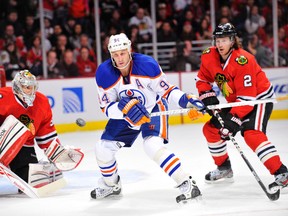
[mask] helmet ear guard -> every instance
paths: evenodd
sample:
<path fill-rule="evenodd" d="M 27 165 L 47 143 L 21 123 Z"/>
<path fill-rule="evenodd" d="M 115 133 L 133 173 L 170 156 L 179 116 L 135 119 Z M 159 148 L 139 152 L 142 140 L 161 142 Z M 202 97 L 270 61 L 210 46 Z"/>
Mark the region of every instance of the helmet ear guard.
<path fill-rule="evenodd" d="M 17 73 L 12 81 L 12 89 L 14 94 L 18 96 L 21 100 L 29 106 L 33 106 L 33 103 L 35 99 L 36 93 L 36 92 L 38 89 L 38 83 L 35 76 L 32 74 L 27 70 L 23 70 Z M 32 86 L 32 89 L 30 94 L 26 94 L 23 89 L 23 87 L 29 87 L 27 86 Z"/>

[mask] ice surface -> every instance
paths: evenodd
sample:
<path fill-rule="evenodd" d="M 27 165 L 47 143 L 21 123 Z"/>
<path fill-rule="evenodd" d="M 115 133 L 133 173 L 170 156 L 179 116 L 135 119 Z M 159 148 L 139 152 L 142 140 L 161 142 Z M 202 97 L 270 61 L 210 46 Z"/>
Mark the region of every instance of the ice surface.
<path fill-rule="evenodd" d="M 170 126 L 170 141 L 167 147 L 171 149 L 182 161 L 182 165 L 195 179 L 203 195 L 202 201 L 192 201 L 185 205 L 177 204 L 175 198 L 179 193 L 178 189 L 174 188 L 175 184 L 157 165 L 147 157 L 142 148 L 142 137 L 138 138 L 133 147 L 121 149 L 117 154 L 118 164 L 123 186 L 123 195 L 117 199 L 95 200 L 90 200 L 90 191 L 95 187 L 97 180 L 100 176 L 94 155 L 94 144 L 100 137 L 102 131 L 83 132 L 60 134 L 61 142 L 65 145 L 73 145 L 81 148 L 85 154 L 83 161 L 76 170 L 64 173 L 68 186 L 47 197 L 39 199 L 32 199 L 23 194 L 17 195 L 17 189 L 4 178 L 0 178 L 0 216 L 7 216 L 32 216 L 36 215 L 49 216 L 53 215 L 62 216 L 141 216 L 182 216 L 186 215 L 225 216 L 236 215 L 247 216 L 283 216 L 288 215 L 288 187 L 281 192 L 280 200 L 270 201 L 266 196 L 236 149 L 233 144 L 229 142 L 228 148 L 234 172 L 234 183 L 209 185 L 204 182 L 204 177 L 207 172 L 215 168 L 202 133 L 202 124 L 185 124 L 187 125 Z M 277 148 L 284 164 L 288 165 L 288 143 L 287 138 L 288 120 L 275 120 L 269 122 L 267 134 L 270 140 Z M 263 182 L 266 186 L 274 180 L 255 155 L 245 144 L 241 136 L 237 134 L 236 139 L 244 153 Z M 42 152 L 37 153 L 42 157 Z"/>

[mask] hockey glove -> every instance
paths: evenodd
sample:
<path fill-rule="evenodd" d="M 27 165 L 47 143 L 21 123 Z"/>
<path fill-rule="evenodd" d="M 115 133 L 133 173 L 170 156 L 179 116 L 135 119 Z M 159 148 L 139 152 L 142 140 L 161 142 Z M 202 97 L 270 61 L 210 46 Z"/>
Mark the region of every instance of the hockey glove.
<path fill-rule="evenodd" d="M 220 128 L 219 133 L 222 139 L 225 140 L 230 140 L 229 136 L 235 136 L 238 131 L 240 131 L 240 127 L 242 123 L 242 122 L 238 117 L 233 115 L 230 113 L 225 114 L 225 117 L 224 115 L 220 113 L 220 115 L 222 118 L 224 122 L 224 127 Z"/>
<path fill-rule="evenodd" d="M 189 110 L 188 115 L 188 116 L 192 121 L 202 117 L 205 115 L 203 113 L 199 111 L 194 108 L 193 108 Z"/>
<path fill-rule="evenodd" d="M 206 106 L 219 104 L 219 101 L 216 96 L 216 94 L 212 89 L 209 91 L 205 91 L 200 93 L 200 97 L 199 98 L 204 104 Z M 213 114 L 212 110 L 206 110 L 209 115 L 212 116 L 213 116 Z"/>
<path fill-rule="evenodd" d="M 49 160 L 50 162 L 54 163 L 55 167 L 62 171 L 67 171 L 75 169 L 79 164 L 83 158 L 84 156 L 83 152 L 79 149 L 67 146 L 63 146 L 56 140 L 58 139 L 54 139 L 47 149 L 45 150 L 45 154 Z"/>
<path fill-rule="evenodd" d="M 127 97 L 123 97 L 119 102 L 118 104 L 118 108 L 121 110 L 124 115 L 126 121 L 135 126 L 139 126 L 145 123 L 149 123 L 151 120 L 150 121 L 150 116 L 148 112 L 144 106 L 136 99 L 132 99 Z"/>
<path fill-rule="evenodd" d="M 196 95 L 190 94 L 183 94 L 179 101 L 179 106 L 183 108 L 194 108 L 200 111 L 204 110 L 205 109 L 205 105 L 202 102 Z"/>

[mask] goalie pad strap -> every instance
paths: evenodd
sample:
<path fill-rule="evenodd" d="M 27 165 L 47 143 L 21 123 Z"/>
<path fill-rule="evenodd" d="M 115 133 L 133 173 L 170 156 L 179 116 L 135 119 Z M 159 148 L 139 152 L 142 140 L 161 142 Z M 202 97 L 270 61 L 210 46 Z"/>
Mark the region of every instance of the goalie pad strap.
<path fill-rule="evenodd" d="M 28 138 L 31 134 L 27 127 L 12 115 L 9 115 L 5 120 L 1 126 L 0 129 L 0 161 L 3 165 L 8 166 L 18 153 Z"/>

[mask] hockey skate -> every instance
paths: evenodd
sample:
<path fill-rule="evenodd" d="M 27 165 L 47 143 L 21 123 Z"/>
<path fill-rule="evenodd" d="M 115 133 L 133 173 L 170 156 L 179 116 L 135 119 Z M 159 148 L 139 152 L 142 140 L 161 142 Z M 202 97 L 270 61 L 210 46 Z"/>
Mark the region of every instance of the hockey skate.
<path fill-rule="evenodd" d="M 278 191 L 276 190 L 281 189 L 288 186 L 288 172 L 286 166 L 282 165 L 279 169 L 275 174 L 275 181 L 269 185 L 269 189 L 273 191 Z"/>
<path fill-rule="evenodd" d="M 118 181 L 117 183 L 112 185 L 108 185 L 105 183 L 103 178 L 100 178 L 98 182 L 98 187 L 91 191 L 90 196 L 91 194 L 91 198 L 96 199 L 102 199 L 107 197 L 110 196 L 120 195 L 121 193 L 121 183 L 119 175 L 118 177 Z"/>
<path fill-rule="evenodd" d="M 231 167 L 231 164 L 229 159 L 227 159 L 222 165 L 217 167 L 218 168 L 214 170 L 209 172 L 209 173 L 205 175 L 205 182 L 211 184 L 209 183 L 223 182 L 221 181 L 230 182 L 234 182 L 233 175 L 233 171 Z"/>
<path fill-rule="evenodd" d="M 184 202 L 184 204 L 187 200 L 196 198 L 201 196 L 201 193 L 194 180 L 193 181 L 191 176 L 190 175 L 188 180 L 186 180 L 178 186 L 177 187 L 181 192 L 182 194 L 176 197 L 176 201 L 177 203 L 182 202 Z"/>

